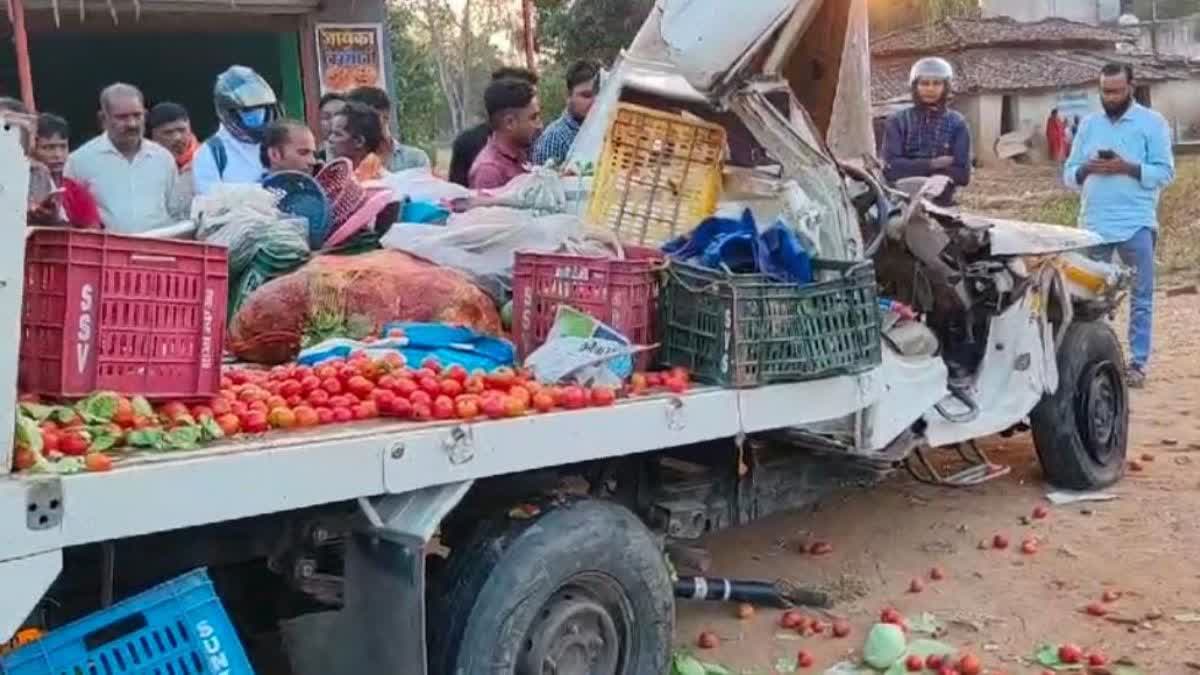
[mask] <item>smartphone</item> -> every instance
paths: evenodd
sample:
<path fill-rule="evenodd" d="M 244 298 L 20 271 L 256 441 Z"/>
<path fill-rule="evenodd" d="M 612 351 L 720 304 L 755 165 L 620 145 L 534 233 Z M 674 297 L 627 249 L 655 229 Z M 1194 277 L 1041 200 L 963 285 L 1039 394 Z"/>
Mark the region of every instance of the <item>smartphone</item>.
<path fill-rule="evenodd" d="M 1107 160 L 1116 159 L 1116 154 L 1113 150 L 1107 149 L 1098 151 L 1098 156 L 1100 159 Z"/>

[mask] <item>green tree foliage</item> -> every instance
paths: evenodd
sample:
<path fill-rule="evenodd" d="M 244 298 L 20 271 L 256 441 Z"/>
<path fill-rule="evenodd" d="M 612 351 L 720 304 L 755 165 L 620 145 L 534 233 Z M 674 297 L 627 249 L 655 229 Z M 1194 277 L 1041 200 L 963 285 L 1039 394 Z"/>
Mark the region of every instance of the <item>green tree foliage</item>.
<path fill-rule="evenodd" d="M 430 152 L 439 136 L 440 129 L 447 123 L 448 115 L 444 99 L 439 90 L 435 64 L 427 46 L 420 42 L 412 29 L 415 21 L 411 7 L 401 3 L 393 3 L 388 6 L 389 32 L 393 65 L 393 90 L 396 100 L 395 116 L 402 141 L 420 147 Z"/>
<path fill-rule="evenodd" d="M 620 50 L 628 46 L 653 7 L 655 0 L 536 0 L 538 47 L 544 57 L 565 67 L 575 60 L 583 58 L 596 59 L 609 64 Z"/>

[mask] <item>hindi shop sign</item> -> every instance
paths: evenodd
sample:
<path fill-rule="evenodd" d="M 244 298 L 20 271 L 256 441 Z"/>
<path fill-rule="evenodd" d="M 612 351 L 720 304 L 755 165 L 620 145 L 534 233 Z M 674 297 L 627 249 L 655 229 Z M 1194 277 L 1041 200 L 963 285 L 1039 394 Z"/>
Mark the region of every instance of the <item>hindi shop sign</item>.
<path fill-rule="evenodd" d="M 317 24 L 316 32 L 321 93 L 344 92 L 359 86 L 374 86 L 386 89 L 382 43 L 382 28 L 380 24 Z"/>

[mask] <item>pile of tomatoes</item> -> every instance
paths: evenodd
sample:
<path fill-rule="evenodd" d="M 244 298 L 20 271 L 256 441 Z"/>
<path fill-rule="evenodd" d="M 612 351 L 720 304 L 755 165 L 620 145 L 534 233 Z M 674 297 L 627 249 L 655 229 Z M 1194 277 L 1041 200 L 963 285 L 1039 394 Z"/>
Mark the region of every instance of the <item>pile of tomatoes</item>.
<path fill-rule="evenodd" d="M 652 373 L 635 373 L 626 387 L 541 386 L 527 371 L 502 368 L 489 373 L 479 371 L 469 372 L 459 364 L 446 367 L 429 358 L 417 368 L 409 368 L 398 353 L 378 360 L 362 355 L 327 363 L 313 368 L 296 365 L 279 366 L 269 370 L 229 369 L 222 378 L 221 394 L 206 406 L 194 406 L 189 412 L 197 419 L 211 415 L 227 436 L 242 433 L 261 433 L 273 429 L 304 428 L 384 417 L 421 421 L 493 419 L 518 417 L 530 414 L 613 405 L 619 396 L 648 394 L 658 389 L 680 393 L 690 388 L 690 375 L 683 369 Z"/>

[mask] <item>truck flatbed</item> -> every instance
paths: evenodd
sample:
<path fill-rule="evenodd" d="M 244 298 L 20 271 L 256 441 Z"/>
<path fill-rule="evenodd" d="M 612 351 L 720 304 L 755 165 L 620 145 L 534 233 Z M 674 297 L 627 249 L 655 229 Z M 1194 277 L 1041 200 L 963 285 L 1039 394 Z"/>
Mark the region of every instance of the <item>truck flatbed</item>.
<path fill-rule="evenodd" d="M 877 370 L 856 375 L 743 390 L 701 388 L 679 395 L 663 394 L 624 400 L 610 407 L 465 423 L 455 421 L 416 423 L 385 420 L 224 441 L 196 451 L 140 454 L 120 461 L 111 472 L 56 476 L 15 474 L 0 479 L 0 565 L 12 559 L 74 546 L 380 495 L 393 494 L 519 472 L 638 453 L 837 418 L 869 406 L 880 394 Z M 60 518 L 51 518 L 42 530 L 28 524 L 31 495 L 46 490 L 59 496 Z M 795 401 L 816 402 L 801 410 Z"/>

